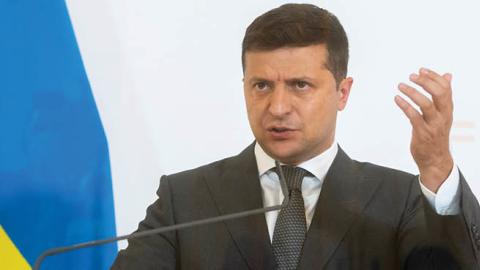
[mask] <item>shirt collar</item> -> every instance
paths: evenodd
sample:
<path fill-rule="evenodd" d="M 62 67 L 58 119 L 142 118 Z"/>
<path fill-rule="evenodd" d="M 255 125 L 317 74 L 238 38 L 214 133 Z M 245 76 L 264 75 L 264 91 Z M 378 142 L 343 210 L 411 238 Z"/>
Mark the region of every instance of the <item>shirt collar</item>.
<path fill-rule="evenodd" d="M 325 176 L 333 161 L 338 151 L 338 144 L 334 141 L 330 147 L 322 153 L 298 165 L 300 167 L 306 170 L 312 174 L 318 179 L 322 180 Z M 275 160 L 268 155 L 256 141 L 254 151 L 258 168 L 258 172 L 260 177 L 267 172 L 272 168 L 275 167 Z"/>

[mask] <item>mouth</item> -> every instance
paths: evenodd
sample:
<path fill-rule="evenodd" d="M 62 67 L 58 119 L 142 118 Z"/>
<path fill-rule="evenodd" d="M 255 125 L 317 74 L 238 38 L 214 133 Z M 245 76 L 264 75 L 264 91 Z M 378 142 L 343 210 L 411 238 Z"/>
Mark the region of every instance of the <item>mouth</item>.
<path fill-rule="evenodd" d="M 274 126 L 267 129 L 268 133 L 275 139 L 287 139 L 291 137 L 295 131 L 296 130 L 288 127 L 278 126 Z"/>
<path fill-rule="evenodd" d="M 273 132 L 283 132 L 292 130 L 292 129 L 285 127 L 272 127 L 268 129 L 268 131 Z"/>

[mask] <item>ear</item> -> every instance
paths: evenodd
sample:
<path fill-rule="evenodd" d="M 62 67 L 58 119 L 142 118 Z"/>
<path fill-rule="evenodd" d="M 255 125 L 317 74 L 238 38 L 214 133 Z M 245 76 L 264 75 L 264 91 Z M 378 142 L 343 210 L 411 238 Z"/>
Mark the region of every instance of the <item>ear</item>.
<path fill-rule="evenodd" d="M 338 96 L 337 111 L 341 111 L 346 107 L 347 103 L 350 93 L 353 83 L 353 79 L 352 77 L 348 77 L 344 79 L 339 83 L 337 91 Z"/>

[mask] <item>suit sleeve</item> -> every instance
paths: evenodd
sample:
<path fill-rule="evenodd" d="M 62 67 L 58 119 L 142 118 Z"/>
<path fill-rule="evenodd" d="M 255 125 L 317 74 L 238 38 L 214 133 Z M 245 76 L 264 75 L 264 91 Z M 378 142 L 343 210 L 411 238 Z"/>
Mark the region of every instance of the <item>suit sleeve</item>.
<path fill-rule="evenodd" d="M 165 233 L 133 239 L 128 241 L 128 246 L 125 250 L 121 250 L 118 254 L 111 268 L 113 270 L 138 270 L 161 269 L 163 270 L 178 269 L 177 260 L 177 247 L 176 232 Z M 176 224 L 173 212 L 169 182 L 166 176 L 162 176 L 160 180 L 160 186 L 157 192 L 158 198 L 153 204 L 148 207 L 145 219 L 140 222 L 136 232 L 167 226 Z"/>
<path fill-rule="evenodd" d="M 461 200 L 461 216 L 465 222 L 465 226 L 468 236 L 467 242 L 470 243 L 477 263 L 477 269 L 480 269 L 480 230 L 479 226 L 480 222 L 480 207 L 478 202 L 475 196 L 468 185 L 464 177 L 460 171 L 460 178 Z"/>
<path fill-rule="evenodd" d="M 401 269 L 479 269 L 478 254 L 479 256 L 477 241 L 480 245 L 480 236 L 475 234 L 473 228 L 477 228 L 479 217 L 480 208 L 476 199 L 467 184 L 463 176 L 460 173 L 461 203 L 461 212 L 457 215 L 450 215 L 446 216 L 437 214 L 423 195 L 420 190 L 418 181 L 413 181 L 402 221 L 400 226 L 398 239 L 399 243 L 399 257 L 401 264 Z"/>

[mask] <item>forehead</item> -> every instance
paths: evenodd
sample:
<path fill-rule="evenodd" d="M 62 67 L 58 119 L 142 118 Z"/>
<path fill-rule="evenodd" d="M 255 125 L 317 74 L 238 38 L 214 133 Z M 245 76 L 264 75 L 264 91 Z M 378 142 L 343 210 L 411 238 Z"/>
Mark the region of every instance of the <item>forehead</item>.
<path fill-rule="evenodd" d="M 245 54 L 245 76 L 260 76 L 279 75 L 278 72 L 287 75 L 296 76 L 313 75 L 320 72 L 327 71 L 326 64 L 328 56 L 328 52 L 325 44 L 319 44 L 302 47 L 283 47 L 278 49 L 266 51 L 247 51 Z"/>

